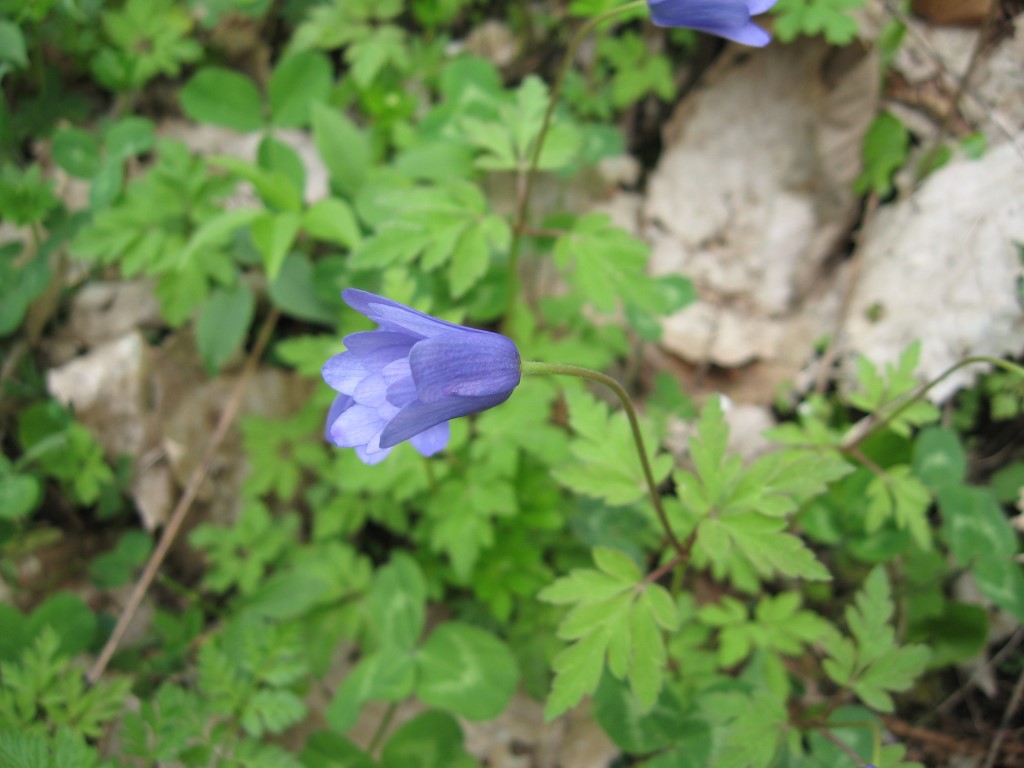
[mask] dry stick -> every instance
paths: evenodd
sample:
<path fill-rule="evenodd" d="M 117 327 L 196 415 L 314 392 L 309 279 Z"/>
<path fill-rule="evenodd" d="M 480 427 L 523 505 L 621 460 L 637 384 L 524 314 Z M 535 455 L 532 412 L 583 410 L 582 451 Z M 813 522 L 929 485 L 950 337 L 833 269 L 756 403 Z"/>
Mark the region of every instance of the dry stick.
<path fill-rule="evenodd" d="M 1018 629 L 1001 649 L 971 675 L 957 690 L 952 693 L 931 712 L 920 720 L 916 725 L 923 725 L 930 721 L 935 715 L 947 713 L 971 688 L 975 682 L 989 669 L 998 666 L 1024 639 L 1024 629 Z"/>
<path fill-rule="evenodd" d="M 909 20 L 900 8 L 890 0 L 885 0 L 886 10 L 901 23 L 909 34 L 914 37 L 921 47 L 946 76 L 959 83 L 957 94 L 957 103 L 964 94 L 969 97 L 988 114 L 994 125 L 1020 156 L 1024 159 L 1024 152 L 1018 142 L 1016 130 L 1005 122 L 1003 118 L 989 102 L 971 87 L 967 79 L 961 79 L 961 75 L 951 71 L 931 43 Z M 986 25 L 990 22 L 997 4 L 992 2 L 993 8 L 986 20 Z"/>
<path fill-rule="evenodd" d="M 200 462 L 194 470 L 182 495 L 161 535 L 159 542 L 134 588 L 123 610 L 113 631 L 104 646 L 99 656 L 86 675 L 87 682 L 93 686 L 101 677 L 156 575 L 205 479 L 214 455 L 225 437 L 238 411 L 249 380 L 254 372 L 279 318 L 279 310 L 273 309 L 264 322 L 254 346 L 232 391 Z"/>
<path fill-rule="evenodd" d="M 960 102 L 965 93 L 981 59 L 981 54 L 985 47 L 985 39 L 993 25 L 998 5 L 992 1 L 981 26 L 967 66 L 957 83 L 956 89 L 951 98 L 948 109 L 935 142 L 936 146 L 946 139 L 950 133 L 953 121 L 959 107 Z"/>
<path fill-rule="evenodd" d="M 1014 718 L 1024 696 L 1024 671 L 1021 672 L 1012 694 L 995 737 L 988 752 L 983 768 L 992 768 L 999 753 L 1010 723 Z"/>

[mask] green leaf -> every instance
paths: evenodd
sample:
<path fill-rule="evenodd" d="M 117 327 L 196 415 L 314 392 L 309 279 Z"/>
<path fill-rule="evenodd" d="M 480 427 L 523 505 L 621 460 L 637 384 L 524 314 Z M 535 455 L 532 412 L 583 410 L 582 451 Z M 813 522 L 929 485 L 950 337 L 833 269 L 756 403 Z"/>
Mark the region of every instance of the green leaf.
<path fill-rule="evenodd" d="M 112 589 L 129 583 L 134 577 L 136 571 L 144 564 L 152 549 L 152 538 L 144 531 L 126 531 L 119 539 L 114 549 L 95 557 L 89 565 L 90 577 L 95 585 L 103 589 Z"/>
<path fill-rule="evenodd" d="M 92 184 L 89 191 L 89 199 L 91 211 L 98 212 L 111 206 L 123 190 L 124 172 L 122 161 L 108 156 L 101 164 L 96 174 L 92 179 Z"/>
<path fill-rule="evenodd" d="M 545 708 L 545 719 L 549 722 L 578 703 L 584 695 L 594 692 L 601 678 L 608 641 L 607 630 L 594 633 L 571 645 L 557 655 L 552 665 L 555 677 Z"/>
<path fill-rule="evenodd" d="M 80 597 L 66 592 L 59 592 L 49 597 L 34 610 L 27 622 L 27 638 L 34 639 L 41 635 L 45 627 L 49 627 L 55 634 L 59 642 L 59 650 L 62 656 L 73 657 L 92 647 L 97 635 L 98 625 L 96 617 Z"/>
<path fill-rule="evenodd" d="M 264 734 L 278 734 L 302 720 L 306 715 L 307 709 L 303 700 L 291 691 L 263 688 L 255 692 L 248 701 L 240 717 L 240 722 L 244 731 L 253 738 L 259 738 Z"/>
<path fill-rule="evenodd" d="M 709 736 L 708 725 L 697 716 L 695 711 L 685 706 L 670 689 L 664 690 L 653 708 L 643 708 L 627 685 L 606 674 L 602 679 L 594 695 L 593 702 L 595 719 L 616 745 L 628 753 L 641 754 L 656 752 L 676 743 L 690 744 L 699 739 L 703 740 Z M 706 759 L 710 750 L 710 739 L 707 739 L 707 751 L 702 765 L 707 765 Z"/>
<path fill-rule="evenodd" d="M 400 701 L 406 698 L 413 692 L 416 681 L 416 667 L 413 657 L 406 649 L 396 646 L 388 646 L 361 659 L 340 686 L 325 713 L 328 723 L 339 732 L 348 731 L 356 722 L 363 705 L 370 701 Z"/>
<path fill-rule="evenodd" d="M 898 119 L 889 113 L 884 112 L 877 116 L 864 137 L 862 153 L 864 170 L 855 182 L 855 190 L 859 193 L 873 192 L 880 196 L 887 196 L 892 190 L 892 177 L 906 162 L 908 156 L 910 143 L 910 133 Z"/>
<path fill-rule="evenodd" d="M 28 66 L 27 51 L 23 34 L 20 28 L 15 24 L 5 19 L 0 19 L 0 61 L 7 61 L 12 63 L 15 67 L 23 69 Z"/>
<path fill-rule="evenodd" d="M 292 187 L 302 193 L 305 189 L 306 170 L 302 160 L 297 151 L 287 144 L 268 134 L 264 136 L 259 145 L 257 152 L 257 160 L 260 167 L 265 169 L 272 174 L 282 176 L 288 179 Z"/>
<path fill-rule="evenodd" d="M 242 209 L 221 210 L 205 221 L 193 232 L 179 258 L 181 263 L 186 263 L 196 258 L 205 251 L 223 249 L 237 231 L 249 225 L 264 214 L 259 208 L 242 208 Z"/>
<path fill-rule="evenodd" d="M 927 514 L 931 501 L 931 495 L 926 487 L 912 474 L 910 466 L 902 465 L 887 469 L 884 473 L 873 478 L 867 489 L 868 505 L 865 515 L 865 526 L 868 532 L 875 532 L 888 520 L 892 519 L 900 529 L 907 529 L 921 549 L 930 549 L 932 542 L 932 533 Z"/>
<path fill-rule="evenodd" d="M 27 516 L 35 510 L 41 499 L 41 488 L 39 480 L 30 474 L 0 473 L 0 520 L 16 520 Z"/>
<path fill-rule="evenodd" d="M 858 30 L 856 21 L 850 12 L 863 6 L 865 0 L 780 0 L 772 11 L 777 17 L 773 30 L 781 42 L 789 42 L 801 35 L 813 36 L 822 34 L 828 42 L 834 45 L 847 45 L 853 41 Z"/>
<path fill-rule="evenodd" d="M 363 89 L 369 88 L 380 72 L 389 64 L 401 71 L 409 70 L 410 64 L 409 44 L 404 29 L 390 24 L 384 24 L 372 28 L 365 37 L 354 42 L 346 51 L 346 59 L 349 63 L 352 80 Z"/>
<path fill-rule="evenodd" d="M 155 137 L 154 126 L 151 120 L 134 116 L 128 116 L 112 124 L 107 130 L 104 136 L 104 146 L 108 155 L 118 161 L 123 161 L 152 150 L 155 144 Z"/>
<path fill-rule="evenodd" d="M 315 286 L 315 279 L 312 264 L 304 254 L 290 253 L 285 259 L 275 280 L 269 284 L 268 292 L 272 303 L 290 316 L 332 327 L 337 321 L 338 311 L 321 301 Z"/>
<path fill-rule="evenodd" d="M 350 205 L 341 199 L 330 197 L 317 202 L 305 212 L 302 223 L 303 229 L 315 238 L 342 245 L 353 250 L 359 245 L 361 238 L 360 229 Z"/>
<path fill-rule="evenodd" d="M 1024 569 L 1016 560 L 1018 552 L 1017 534 L 989 489 L 965 486 L 950 486 L 939 489 L 938 503 L 949 548 L 958 565 L 969 568 L 979 589 L 993 604 L 1015 616 L 1020 621 L 1024 621 Z"/>
<path fill-rule="evenodd" d="M 368 138 L 355 124 L 339 111 L 315 102 L 311 107 L 314 142 L 328 169 L 333 186 L 347 197 L 352 198 L 363 184 L 370 166 L 373 154 Z"/>
<path fill-rule="evenodd" d="M 611 674 L 620 679 L 628 678 L 638 704 L 644 711 L 653 707 L 662 688 L 664 668 L 667 660 L 661 628 L 676 629 L 679 621 L 678 612 L 669 595 L 659 586 L 645 583 L 642 573 L 633 560 L 621 552 L 605 547 L 595 547 L 593 557 L 600 570 L 576 569 L 539 593 L 539 600 L 560 604 L 576 604 L 560 624 L 557 633 L 560 638 L 575 641 L 555 658 L 553 666 L 556 673 L 545 716 L 551 719 L 575 704 L 597 686 L 606 655 Z"/>
<path fill-rule="evenodd" d="M 504 710 L 515 691 L 519 678 L 518 666 L 507 646 L 494 635 L 468 624 L 452 621 L 438 626 L 416 654 L 418 673 L 416 695 L 429 705 L 446 709 L 470 720 L 484 720 L 496 717 Z"/>
<path fill-rule="evenodd" d="M 988 611 L 982 606 L 949 601 L 944 601 L 941 613 L 912 624 L 908 630 L 908 640 L 927 642 L 931 650 L 928 668 L 939 669 L 966 662 L 978 656 L 985 649 L 989 635 Z"/>
<path fill-rule="evenodd" d="M 268 280 L 273 281 L 278 275 L 298 232 L 300 221 L 300 214 L 291 212 L 268 213 L 254 220 L 250 229 L 253 242 L 261 255 Z"/>
<path fill-rule="evenodd" d="M 712 756 L 707 764 L 722 768 L 767 768 L 774 764 L 788 718 L 785 703 L 767 690 L 759 690 L 749 694 L 737 691 L 711 691 L 703 693 L 699 699 L 699 705 L 712 725 L 714 735 Z"/>
<path fill-rule="evenodd" d="M 402 552 L 396 552 L 387 565 L 377 571 L 371 591 L 366 604 L 366 611 L 369 627 L 377 644 L 408 650 L 415 646 L 423 630 L 425 617 L 427 589 L 422 572 L 414 559 Z"/>
<path fill-rule="evenodd" d="M 563 269 L 571 269 L 568 277 L 584 299 L 601 312 L 610 313 L 618 309 L 620 302 L 627 307 L 655 316 L 661 316 L 676 308 L 682 298 L 679 294 L 680 286 L 675 283 L 664 284 L 647 274 L 649 246 L 613 224 L 607 214 L 589 214 L 576 220 L 569 232 L 558 239 L 554 254 L 556 263 Z"/>
<path fill-rule="evenodd" d="M 262 129 L 264 122 L 262 97 L 256 87 L 250 79 L 235 71 L 216 67 L 209 67 L 198 70 L 181 91 L 180 98 L 181 106 L 189 117 L 198 122 L 218 125 L 242 132 L 250 132 Z"/>
<path fill-rule="evenodd" d="M 231 358 L 240 347 L 245 338 L 253 318 L 255 301 L 250 289 L 242 282 L 232 288 L 214 290 L 202 306 L 196 326 L 196 333 L 199 352 L 208 374 L 212 375 L 218 372 Z"/>
<path fill-rule="evenodd" d="M 300 758 L 304 768 L 377 768 L 377 763 L 367 754 L 346 737 L 330 731 L 318 731 L 307 739 Z"/>
<path fill-rule="evenodd" d="M 326 102 L 332 85 L 333 75 L 331 64 L 327 57 L 318 52 L 304 51 L 286 57 L 277 64 L 270 78 L 268 88 L 271 122 L 277 127 L 305 127 L 310 121 L 310 109 L 313 104 Z"/>
<path fill-rule="evenodd" d="M 476 764 L 468 756 L 463 747 L 463 734 L 456 720 L 448 714 L 432 711 L 421 714 L 397 728 L 381 749 L 382 768 L 469 768 Z"/>
<path fill-rule="evenodd" d="M 889 691 L 906 691 L 927 666 L 929 651 L 925 646 L 915 645 L 900 647 L 896 641 L 895 631 L 890 623 L 894 613 L 894 607 L 884 569 L 876 565 L 865 581 L 862 589 L 855 597 L 854 604 L 847 607 L 845 615 L 853 640 L 841 636 L 837 631 L 824 634 L 824 647 L 829 656 L 823 664 L 826 673 L 839 685 L 849 687 L 867 704 L 878 711 L 890 712 L 894 709 Z"/>
<path fill-rule="evenodd" d="M 83 179 L 90 179 L 99 171 L 101 161 L 100 150 L 98 142 L 93 134 L 78 128 L 67 128 L 54 133 L 52 148 L 53 159 L 60 167 L 72 176 Z"/>
<path fill-rule="evenodd" d="M 716 577 L 728 576 L 746 589 L 752 589 L 755 585 L 746 575 L 747 568 L 752 568 L 756 574 L 766 578 L 779 574 L 813 580 L 830 581 L 832 576 L 801 539 L 784 531 L 785 522 L 750 513 L 705 519 L 699 526 L 695 547 L 703 557 L 709 559 Z"/>
<path fill-rule="evenodd" d="M 291 212 L 299 212 L 302 207 L 302 189 L 295 184 L 292 178 L 280 171 L 270 171 L 240 158 L 229 156 L 214 156 L 208 159 L 210 164 L 224 168 L 252 184 L 263 202 L 270 208 Z"/>
<path fill-rule="evenodd" d="M 620 506 L 632 504 L 644 498 L 648 492 L 646 480 L 629 423 L 624 413 L 610 414 L 608 407 L 584 391 L 577 390 L 566 393 L 569 409 L 571 427 L 578 437 L 569 444 L 574 459 L 556 468 L 552 472 L 556 480 L 578 493 L 604 499 L 609 505 Z M 667 477 L 672 467 L 672 457 L 663 454 L 649 456 L 655 481 L 659 483 Z M 647 429 L 645 443 L 649 452 L 656 443 Z"/>
<path fill-rule="evenodd" d="M 961 483 L 966 475 L 967 465 L 967 456 L 956 433 L 950 429 L 935 427 L 930 427 L 921 431 L 915 440 L 912 466 L 915 475 L 927 486 L 935 492 L 942 487 Z"/>

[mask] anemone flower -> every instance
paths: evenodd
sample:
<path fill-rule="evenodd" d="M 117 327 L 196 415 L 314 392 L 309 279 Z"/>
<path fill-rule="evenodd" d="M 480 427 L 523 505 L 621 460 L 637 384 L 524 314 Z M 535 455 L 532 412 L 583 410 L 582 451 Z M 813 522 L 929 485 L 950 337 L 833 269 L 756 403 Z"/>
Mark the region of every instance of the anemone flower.
<path fill-rule="evenodd" d="M 771 40 L 770 34 L 752 22 L 752 17 L 764 13 L 774 5 L 777 0 L 648 0 L 652 22 L 658 26 L 690 28 L 750 46 L 763 47 Z"/>
<path fill-rule="evenodd" d="M 521 363 L 518 350 L 512 341 L 503 335 L 448 323 L 382 297 L 361 290 L 347 289 L 341 294 L 348 305 L 378 324 L 376 330 L 350 334 L 343 339 L 347 350 L 330 358 L 321 369 L 324 381 L 339 393 L 329 412 L 325 432 L 326 439 L 338 447 L 353 447 L 362 461 L 371 465 L 383 460 L 395 445 L 407 440 L 425 457 L 443 450 L 449 439 L 449 420 L 493 407 L 505 401 L 521 380 Z"/>

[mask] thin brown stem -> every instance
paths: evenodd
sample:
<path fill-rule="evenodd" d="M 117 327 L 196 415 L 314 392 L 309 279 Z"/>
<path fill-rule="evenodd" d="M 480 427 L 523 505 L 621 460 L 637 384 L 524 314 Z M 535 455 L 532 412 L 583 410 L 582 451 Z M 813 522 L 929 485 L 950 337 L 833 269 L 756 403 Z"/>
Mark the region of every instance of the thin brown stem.
<path fill-rule="evenodd" d="M 599 383 L 613 391 L 619 399 L 628 418 L 637 451 L 648 488 L 649 497 L 660 522 L 671 545 L 683 559 L 688 558 L 688 551 L 675 534 L 665 512 L 647 453 L 635 406 L 623 386 L 615 379 L 603 373 L 577 366 L 563 364 L 523 361 L 521 372 L 525 375 L 567 375 L 585 379 Z"/>
<path fill-rule="evenodd" d="M 110 636 L 85 677 L 91 686 L 99 680 L 117 649 L 176 537 L 207 475 L 215 453 L 223 441 L 239 410 L 246 388 L 271 337 L 279 316 L 278 309 L 273 309 L 266 319 L 216 426 L 201 460 L 193 472 L 185 489 L 162 532 L 158 543 L 137 582 Z"/>
<path fill-rule="evenodd" d="M 1002 744 L 1010 727 L 1010 723 L 1014 721 L 1024 695 L 1024 671 L 1022 671 L 1016 683 L 1010 700 L 1004 713 L 997 732 L 990 747 L 982 768 L 992 768 L 1002 748 Z"/>

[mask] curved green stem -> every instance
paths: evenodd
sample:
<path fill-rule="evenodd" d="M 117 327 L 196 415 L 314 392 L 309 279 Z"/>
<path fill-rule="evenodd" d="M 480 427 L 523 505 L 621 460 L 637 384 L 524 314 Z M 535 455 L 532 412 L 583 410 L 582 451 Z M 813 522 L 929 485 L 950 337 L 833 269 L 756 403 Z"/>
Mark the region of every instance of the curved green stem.
<path fill-rule="evenodd" d="M 574 376 L 599 383 L 611 389 L 620 400 L 627 415 L 648 488 L 650 499 L 656 513 L 670 543 L 684 560 L 687 556 L 687 550 L 674 533 L 664 510 L 645 446 L 635 406 L 623 386 L 613 378 L 605 374 L 582 367 L 564 364 L 523 361 L 522 366 L 522 375 L 544 375 L 549 374 Z"/>
<path fill-rule="evenodd" d="M 854 449 L 877 430 L 883 427 L 920 399 L 936 386 L 961 368 L 978 363 L 987 363 L 1024 378 L 1024 367 L 998 358 L 986 356 L 972 356 L 964 359 L 955 364 L 934 379 L 920 386 L 912 392 L 883 408 L 879 411 L 863 419 L 851 427 L 840 443 L 840 450 L 847 453 Z"/>
<path fill-rule="evenodd" d="M 557 102 L 564 84 L 565 77 L 574 60 L 580 44 L 598 25 L 617 16 L 646 5 L 647 0 L 635 0 L 588 20 L 576 31 L 570 41 L 551 92 L 540 130 L 534 142 L 531 158 L 525 172 L 525 178 L 520 188 L 513 228 L 513 238 L 509 249 L 508 272 L 508 289 L 504 325 L 507 332 L 512 323 L 520 288 L 518 274 L 519 262 L 526 225 L 530 198 L 539 160 Z"/>

